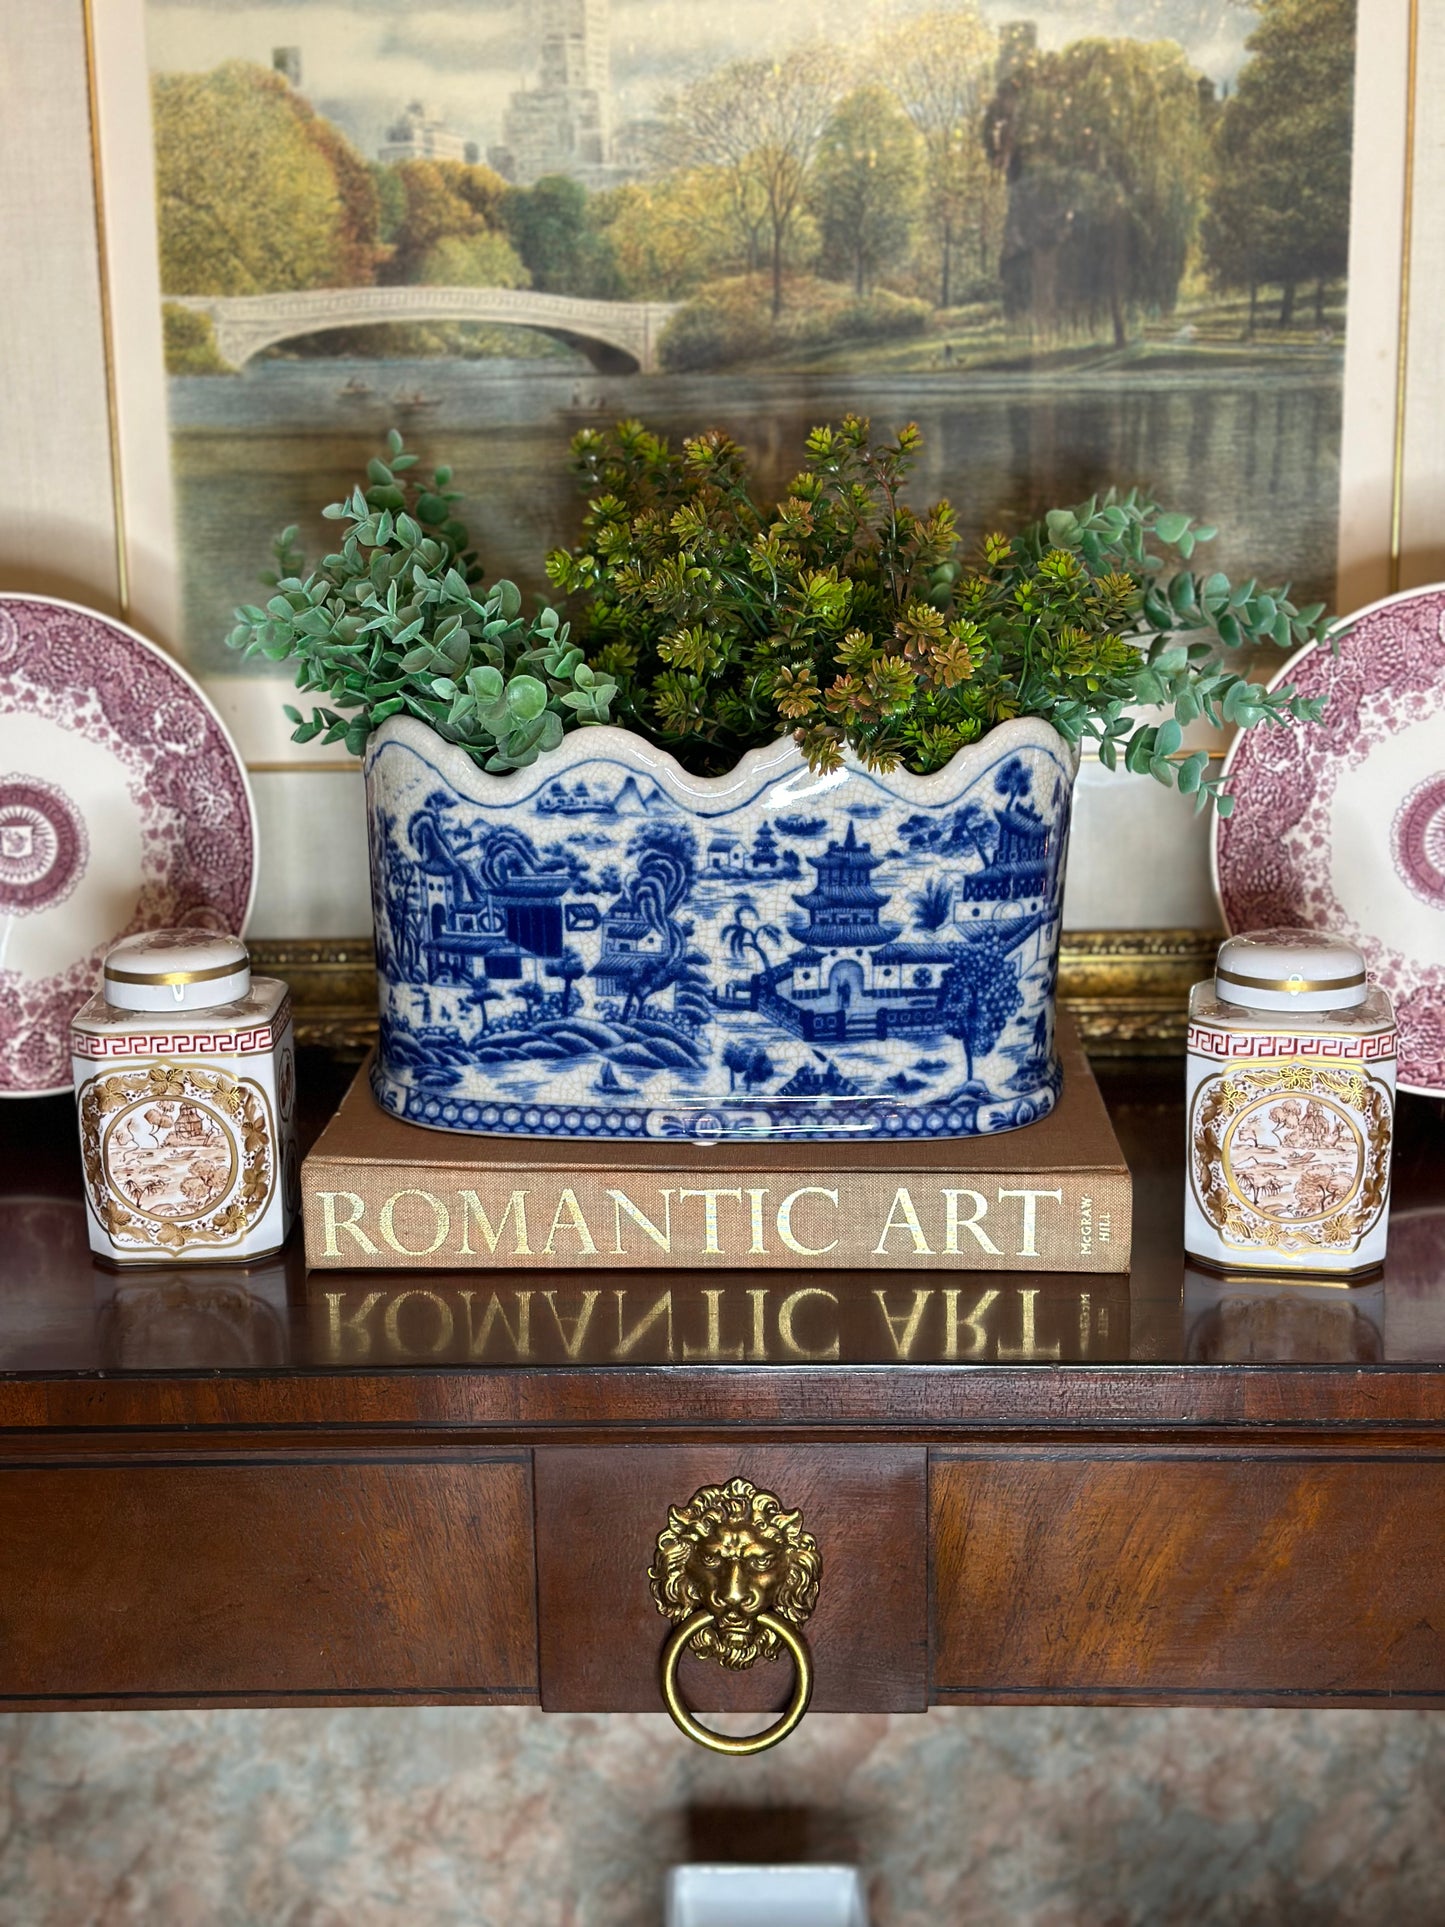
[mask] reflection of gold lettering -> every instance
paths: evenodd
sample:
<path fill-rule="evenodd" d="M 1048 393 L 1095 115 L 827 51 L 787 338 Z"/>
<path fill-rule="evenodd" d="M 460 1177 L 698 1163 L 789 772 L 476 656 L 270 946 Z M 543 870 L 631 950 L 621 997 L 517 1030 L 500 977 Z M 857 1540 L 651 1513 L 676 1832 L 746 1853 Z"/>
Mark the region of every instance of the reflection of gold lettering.
<path fill-rule="evenodd" d="M 1081 1357 L 1088 1358 L 1091 1348 L 1091 1293 L 1085 1289 L 1080 1295 L 1079 1318 L 1079 1344 Z M 1107 1330 L 1107 1317 L 1101 1320 L 1101 1329 Z"/>
<path fill-rule="evenodd" d="M 629 1332 L 624 1332 L 625 1288 L 615 1288 L 618 1313 L 618 1336 L 615 1357 L 625 1357 L 637 1346 L 652 1326 L 660 1321 L 664 1323 L 666 1333 L 665 1356 L 670 1360 L 673 1355 L 672 1292 L 664 1291 L 649 1310 Z"/>
<path fill-rule="evenodd" d="M 706 1338 L 703 1345 L 695 1348 L 684 1341 L 681 1351 L 684 1359 L 702 1358 L 713 1362 L 739 1361 L 743 1358 L 744 1348 L 742 1340 L 724 1350 L 721 1338 L 721 1301 L 724 1294 L 722 1288 L 705 1288 L 702 1295 L 706 1303 Z"/>
<path fill-rule="evenodd" d="M 942 1194 L 945 1200 L 946 1212 L 944 1253 L 950 1255 L 958 1255 L 960 1251 L 958 1239 L 960 1230 L 968 1230 L 982 1249 L 991 1255 L 1002 1256 L 1001 1250 L 982 1228 L 981 1221 L 987 1212 L 987 1201 L 980 1192 L 969 1189 L 944 1189 Z M 971 1200 L 973 1216 L 963 1219 L 958 1211 L 960 1198 Z"/>
<path fill-rule="evenodd" d="M 623 1255 L 622 1218 L 624 1211 L 663 1251 L 671 1252 L 671 1225 L 670 1220 L 672 1187 L 659 1188 L 664 1207 L 662 1229 L 653 1223 L 625 1193 L 618 1189 L 609 1189 L 607 1195 L 612 1199 L 614 1207 L 614 1255 Z"/>
<path fill-rule="evenodd" d="M 546 1243 L 542 1248 L 544 1255 L 555 1255 L 554 1241 L 560 1230 L 568 1230 L 576 1234 L 579 1240 L 579 1255 L 596 1255 L 597 1248 L 575 1193 L 570 1187 L 565 1187 L 560 1194 Z"/>
<path fill-rule="evenodd" d="M 442 1352 L 451 1342 L 454 1326 L 453 1312 L 445 1299 L 437 1291 L 414 1287 L 393 1294 L 384 1313 L 384 1330 L 387 1343 L 393 1355 L 414 1355 L 419 1351 L 426 1351 L 434 1355 Z M 435 1307 L 438 1313 L 436 1341 L 429 1346 L 409 1346 L 401 1336 L 400 1323 L 402 1307 L 411 1299 L 419 1299 Z"/>
<path fill-rule="evenodd" d="M 768 1194 L 766 1187 L 749 1187 L 747 1193 L 750 1209 L 750 1234 L 749 1255 L 766 1255 L 767 1249 L 764 1232 L 763 1206 Z"/>
<path fill-rule="evenodd" d="M 888 1305 L 888 1292 L 884 1289 L 875 1289 L 874 1293 L 893 1340 L 896 1356 L 900 1359 L 908 1359 L 916 1340 L 923 1316 L 933 1292 L 929 1288 L 914 1290 L 912 1310 L 904 1317 L 891 1315 Z"/>
<path fill-rule="evenodd" d="M 1062 1203 L 1063 1195 L 1060 1189 L 1025 1189 L 1001 1190 L 997 1194 L 999 1202 L 1009 1199 L 1018 1198 L 1023 1200 L 1022 1240 L 1016 1255 L 1023 1257 L 1039 1257 L 1036 1242 L 1036 1217 L 1038 1200 L 1047 1199 Z"/>
<path fill-rule="evenodd" d="M 380 1290 L 369 1291 L 358 1307 L 343 1319 L 342 1306 L 346 1293 L 339 1291 L 329 1291 L 324 1294 L 328 1309 L 328 1340 L 330 1363 L 342 1363 L 368 1357 L 372 1349 L 373 1335 L 366 1321 L 383 1294 Z M 347 1338 L 355 1340 L 354 1347 L 348 1349 Z"/>
<path fill-rule="evenodd" d="M 791 1192 L 778 1207 L 776 1223 L 779 1238 L 787 1248 L 802 1256 L 821 1256 L 835 1248 L 838 1241 L 835 1236 L 827 1245 L 809 1247 L 798 1240 L 792 1229 L 792 1210 L 798 1200 L 809 1195 L 817 1195 L 828 1199 L 836 1210 L 838 1199 L 838 1191 L 816 1186 L 805 1186 Z"/>
<path fill-rule="evenodd" d="M 435 1252 L 445 1243 L 450 1231 L 450 1215 L 444 1203 L 432 1193 L 419 1189 L 404 1189 L 388 1197 L 381 1207 L 379 1215 L 379 1229 L 387 1244 L 400 1255 L 412 1257 L 428 1256 Z M 397 1237 L 394 1226 L 394 1214 L 397 1205 L 405 1198 L 421 1199 L 433 1212 L 433 1234 L 430 1242 L 417 1247 L 408 1247 Z"/>
<path fill-rule="evenodd" d="M 1036 1333 L 1036 1304 L 1040 1288 L 1019 1288 L 1021 1307 L 1021 1333 L 1018 1347 L 1006 1347 L 1000 1341 L 996 1354 L 999 1359 L 1014 1359 L 1061 1358 L 1061 1346 L 1057 1341 L 1050 1347 L 1041 1347 Z"/>
<path fill-rule="evenodd" d="M 778 1331 L 781 1342 L 785 1349 L 797 1357 L 812 1360 L 837 1359 L 840 1350 L 839 1341 L 836 1331 L 830 1344 L 820 1348 L 809 1349 L 799 1342 L 795 1334 L 794 1320 L 798 1307 L 806 1300 L 814 1298 L 825 1299 L 836 1308 L 838 1300 L 833 1292 L 817 1287 L 809 1287 L 792 1292 L 781 1303 L 778 1310 Z"/>
<path fill-rule="evenodd" d="M 508 1319 L 498 1292 L 491 1293 L 480 1331 L 476 1330 L 473 1307 L 474 1291 L 468 1287 L 459 1293 L 466 1307 L 468 1332 L 468 1356 L 482 1358 L 494 1325 L 500 1324 L 518 1358 L 530 1356 L 530 1323 L 532 1291 L 528 1289 L 515 1291 L 516 1323 L 515 1329 Z"/>
<path fill-rule="evenodd" d="M 720 1197 L 741 1202 L 742 1192 L 737 1188 L 692 1189 L 679 1191 L 680 1202 L 696 1197 L 704 1200 L 704 1241 L 701 1255 L 721 1255 L 721 1248 L 718 1237 L 718 1219 L 717 1202 Z"/>
<path fill-rule="evenodd" d="M 980 1356 L 989 1336 L 984 1320 L 999 1297 L 998 1289 L 985 1290 L 975 1302 L 971 1311 L 960 1321 L 961 1291 L 955 1287 L 944 1290 L 945 1308 L 945 1333 L 944 1356 L 947 1360 Z M 973 1341 L 961 1350 L 959 1346 L 960 1324 L 973 1334 Z"/>
<path fill-rule="evenodd" d="M 568 1357 L 576 1361 L 585 1341 L 595 1305 L 600 1295 L 597 1289 L 588 1289 L 581 1294 L 582 1302 L 579 1310 L 571 1319 L 571 1332 L 569 1337 L 567 1322 L 556 1304 L 556 1292 L 550 1289 L 543 1294 L 556 1324 Z"/>
<path fill-rule="evenodd" d="M 908 1189 L 900 1187 L 896 1192 L 878 1243 L 873 1255 L 885 1255 L 889 1233 L 894 1230 L 905 1230 L 912 1236 L 914 1250 L 917 1255 L 934 1255 L 928 1244 Z M 895 1220 L 895 1213 L 901 1213 L 901 1217 Z"/>
<path fill-rule="evenodd" d="M 350 1234 L 361 1251 L 369 1255 L 378 1255 L 378 1247 L 360 1227 L 360 1221 L 365 1211 L 365 1202 L 361 1196 L 349 1191 L 323 1192 L 317 1194 L 321 1202 L 323 1216 L 324 1256 L 337 1257 L 341 1255 L 337 1234 L 343 1230 Z M 337 1217 L 338 1200 L 345 1200 L 351 1207 L 350 1216 L 343 1218 Z"/>
<path fill-rule="evenodd" d="M 766 1362 L 767 1355 L 765 1316 L 768 1297 L 767 1288 L 749 1288 L 748 1295 L 752 1303 L 752 1329 L 750 1357 L 753 1361 Z"/>
<path fill-rule="evenodd" d="M 518 1189 L 512 1192 L 498 1224 L 494 1228 L 476 1192 L 472 1190 L 460 1190 L 458 1194 L 463 1210 L 461 1256 L 475 1255 L 468 1239 L 469 1224 L 474 1218 L 490 1253 L 495 1254 L 509 1219 L 515 1214 L 514 1256 L 533 1256 L 528 1241 L 525 1204 L 526 1192 Z"/>

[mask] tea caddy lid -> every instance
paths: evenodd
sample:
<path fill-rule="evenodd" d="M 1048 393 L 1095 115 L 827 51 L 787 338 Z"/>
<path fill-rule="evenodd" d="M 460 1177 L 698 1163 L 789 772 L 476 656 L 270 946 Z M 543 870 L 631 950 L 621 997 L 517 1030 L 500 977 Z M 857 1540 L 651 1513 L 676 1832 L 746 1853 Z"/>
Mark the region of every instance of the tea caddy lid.
<path fill-rule="evenodd" d="M 1222 1001 L 1261 1010 L 1325 1012 L 1356 1007 L 1364 1003 L 1370 991 L 1363 955 L 1350 941 L 1332 933 L 1290 928 L 1274 928 L 1231 936 L 1220 946 L 1215 973 L 1216 997 Z"/>
<path fill-rule="evenodd" d="M 106 1003 L 120 1009 L 170 1013 L 214 1007 L 244 998 L 250 991 L 251 975 L 248 953 L 241 939 L 205 928 L 176 928 L 136 934 L 119 941 L 107 954 L 102 975 Z"/>

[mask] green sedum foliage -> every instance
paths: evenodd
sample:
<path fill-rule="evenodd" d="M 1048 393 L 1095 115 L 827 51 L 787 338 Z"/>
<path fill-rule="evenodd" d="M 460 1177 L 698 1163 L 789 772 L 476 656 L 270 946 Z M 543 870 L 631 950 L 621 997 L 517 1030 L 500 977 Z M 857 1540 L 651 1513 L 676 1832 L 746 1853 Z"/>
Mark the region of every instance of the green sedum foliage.
<path fill-rule="evenodd" d="M 574 468 L 588 499 L 581 544 L 548 557 L 549 578 L 579 609 L 594 670 L 617 684 L 617 716 L 701 771 L 718 771 L 790 726 L 813 770 L 839 767 L 845 744 L 871 768 L 933 771 L 1001 720 L 1038 714 L 1072 743 L 1093 742 L 1106 766 L 1124 765 L 1230 812 L 1205 752 L 1181 753 L 1183 729 L 1198 718 L 1245 727 L 1319 719 L 1320 705 L 1284 686 L 1270 694 L 1223 661 L 1244 643 L 1293 648 L 1323 633 L 1322 605 L 1297 609 L 1286 591 L 1190 571 L 1196 548 L 1216 534 L 1132 491 L 1052 512 L 1019 536 L 989 535 L 973 558 L 962 556 L 952 508 L 945 500 L 919 514 L 900 498 L 921 437 L 911 425 L 892 444 L 873 442 L 868 421 L 852 417 L 809 434 L 804 467 L 777 506 L 761 506 L 742 449 L 718 431 L 686 440 L 678 452 L 634 421 L 574 438 Z M 1164 721 L 1140 720 L 1139 708 L 1167 709 Z"/>
<path fill-rule="evenodd" d="M 570 727 L 607 722 L 616 684 L 606 673 L 589 666 L 555 610 L 545 609 L 530 623 L 522 617 L 520 591 L 508 580 L 483 590 L 480 567 L 456 511 L 450 469 L 437 468 L 429 484 L 411 478 L 416 459 L 392 430 L 386 458 L 369 462 L 366 485 L 322 513 L 347 525 L 340 548 L 304 575 L 293 526 L 276 541 L 277 570 L 265 578 L 275 591 L 265 605 L 239 607 L 229 643 L 246 655 L 296 663 L 297 689 L 329 696 L 331 706 L 316 706 L 308 719 L 288 705 L 295 741 L 341 742 L 360 755 L 372 730 L 394 715 L 413 714 L 494 773 L 524 767 L 557 745 Z"/>

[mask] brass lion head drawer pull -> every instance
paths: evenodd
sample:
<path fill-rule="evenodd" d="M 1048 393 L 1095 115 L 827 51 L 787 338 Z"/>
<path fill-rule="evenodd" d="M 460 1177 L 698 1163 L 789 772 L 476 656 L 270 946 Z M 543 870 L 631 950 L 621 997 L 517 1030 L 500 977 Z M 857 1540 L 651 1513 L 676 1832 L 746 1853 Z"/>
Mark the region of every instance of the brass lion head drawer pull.
<path fill-rule="evenodd" d="M 662 1651 L 662 1691 L 669 1712 L 683 1732 L 705 1747 L 730 1755 L 755 1754 L 778 1743 L 794 1730 L 807 1710 L 812 1690 L 812 1661 L 806 1641 L 798 1630 L 815 1609 L 822 1563 L 814 1539 L 803 1527 L 800 1513 L 786 1511 L 778 1498 L 739 1476 L 720 1486 L 704 1486 L 683 1506 L 670 1508 L 667 1527 L 657 1536 L 655 1561 L 648 1574 L 658 1612 L 678 1623 Z M 676 1676 L 682 1653 L 687 1648 L 732 1670 L 748 1670 L 759 1658 L 775 1662 L 786 1650 L 793 1659 L 796 1677 L 792 1698 L 779 1720 L 760 1733 L 739 1739 L 720 1735 L 702 1725 L 682 1701 Z"/>

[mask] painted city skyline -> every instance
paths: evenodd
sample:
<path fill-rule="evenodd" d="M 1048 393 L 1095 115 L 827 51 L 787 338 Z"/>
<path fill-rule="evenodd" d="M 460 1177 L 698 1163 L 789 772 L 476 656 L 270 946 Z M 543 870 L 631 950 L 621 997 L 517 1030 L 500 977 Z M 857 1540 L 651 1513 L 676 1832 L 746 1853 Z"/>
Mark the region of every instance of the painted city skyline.
<path fill-rule="evenodd" d="M 445 158 L 483 159 L 516 145 L 506 125 L 517 120 L 515 95 L 534 95 L 567 80 L 598 93 L 603 107 L 602 157 L 585 154 L 569 172 L 585 173 L 605 164 L 621 175 L 639 170 L 641 146 L 660 107 L 679 85 L 733 59 L 812 42 L 863 47 L 882 22 L 903 21 L 929 11 L 928 0 L 802 0 L 783 14 L 768 0 L 745 0 L 726 9 L 702 9 L 690 0 L 544 0 L 532 7 L 515 0 L 437 0 L 403 9 L 381 0 L 148 0 L 148 46 L 153 72 L 205 71 L 230 58 L 268 65 L 291 55 L 296 86 L 370 159 L 385 159 L 392 128 L 417 104 L 435 113 Z M 982 0 L 979 13 L 995 30 L 1026 24 L 1045 51 L 1091 35 L 1177 40 L 1195 67 L 1223 91 L 1231 85 L 1246 57 L 1245 41 L 1259 11 L 1245 0 L 1089 0 L 1030 6 L 1026 0 Z M 562 70 L 545 45 L 561 38 L 586 45 Z"/>

